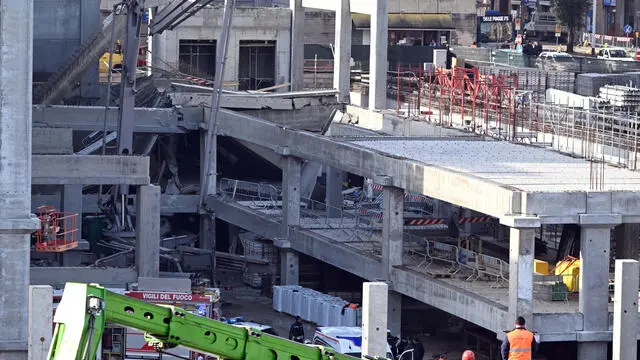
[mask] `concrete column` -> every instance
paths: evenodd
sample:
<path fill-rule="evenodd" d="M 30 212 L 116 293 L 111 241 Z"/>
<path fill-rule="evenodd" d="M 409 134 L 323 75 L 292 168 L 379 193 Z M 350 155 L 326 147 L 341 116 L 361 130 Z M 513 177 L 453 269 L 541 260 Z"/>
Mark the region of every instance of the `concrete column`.
<path fill-rule="evenodd" d="M 216 237 L 215 216 L 211 216 L 210 214 L 201 214 L 200 217 L 200 230 L 199 237 L 200 235 L 200 240 L 199 244 L 201 249 L 211 250 L 215 247 Z"/>
<path fill-rule="evenodd" d="M 102 24 L 100 20 L 100 0 L 80 0 L 80 37 L 81 37 L 79 46 L 87 42 L 94 34 L 102 29 Z M 94 62 L 85 72 L 82 81 L 81 92 L 82 96 L 92 98 L 100 97 L 100 92 L 98 66 L 98 62 Z"/>
<path fill-rule="evenodd" d="M 63 188 L 62 211 L 72 213 L 77 213 L 78 215 L 76 222 L 77 231 L 77 235 L 76 237 L 78 241 L 82 239 L 82 220 L 83 204 L 82 185 L 64 185 Z"/>
<path fill-rule="evenodd" d="M 239 228 L 233 224 L 229 223 L 228 225 L 228 229 L 229 247 L 228 252 L 234 255 L 236 251 L 239 238 Z"/>
<path fill-rule="evenodd" d="M 0 74 L 0 153 L 0 329 L 0 360 L 26 360 L 28 351 L 28 313 L 25 306 L 28 302 L 30 239 L 30 235 L 40 224 L 31 214 L 31 137 L 32 115 L 33 0 L 0 0 L 0 63 L 2 67 Z"/>
<path fill-rule="evenodd" d="M 402 265 L 403 259 L 403 216 L 404 194 L 403 189 L 398 188 L 391 186 L 384 186 L 383 191 L 384 202 L 383 209 L 382 254 L 382 275 L 384 279 L 389 280 L 392 268 L 397 265 Z M 382 183 L 377 180 L 376 183 Z"/>
<path fill-rule="evenodd" d="M 533 307 L 533 281 L 535 232 L 535 228 L 510 228 L 510 248 L 509 273 L 509 311 L 510 317 L 509 322 L 513 322 L 519 316 L 524 317 L 527 323 L 532 323 Z"/>
<path fill-rule="evenodd" d="M 139 186 L 137 190 L 136 209 L 136 265 L 138 272 L 138 277 L 142 277 L 155 278 L 159 277 L 160 230 L 160 187 L 153 185 Z"/>
<path fill-rule="evenodd" d="M 30 286 L 29 291 L 29 338 L 28 342 L 29 350 L 28 360 L 42 360 L 46 359 L 52 338 L 53 326 L 53 290 L 51 286 Z"/>
<path fill-rule="evenodd" d="M 615 283 L 614 306 L 613 341 L 613 360 L 625 360 L 637 359 L 637 338 L 636 340 L 638 319 L 637 315 L 638 309 L 638 296 L 640 271 L 640 267 L 637 260 L 620 259 L 615 261 Z"/>
<path fill-rule="evenodd" d="M 329 217 L 334 218 L 341 216 L 341 210 L 343 206 L 343 197 L 342 193 L 343 181 L 343 172 L 337 168 L 327 167 L 325 175 L 326 179 L 326 194 L 325 203 L 329 207 L 327 211 Z"/>
<path fill-rule="evenodd" d="M 389 291 L 388 296 L 388 305 L 387 320 L 388 328 L 393 336 L 401 336 L 401 327 L 402 321 L 401 317 L 402 311 L 402 294 L 398 293 L 394 291 Z"/>
<path fill-rule="evenodd" d="M 298 158 L 287 156 L 284 160 L 282 182 L 282 210 L 283 214 L 282 218 L 283 232 L 283 236 L 288 239 L 289 233 L 289 228 L 293 226 L 300 226 L 300 199 L 301 177 L 301 171 L 302 161 Z"/>
<path fill-rule="evenodd" d="M 304 29 L 305 11 L 302 5 L 302 0 L 290 0 L 290 7 L 292 11 L 292 18 L 291 41 L 290 82 L 292 91 L 297 91 L 302 90 L 304 79 Z"/>
<path fill-rule="evenodd" d="M 372 9 L 371 22 L 370 70 L 369 87 L 369 108 L 373 110 L 382 109 L 386 109 L 386 91 L 388 63 L 387 61 L 388 35 L 388 5 L 387 0 L 377 0 L 372 2 Z"/>
<path fill-rule="evenodd" d="M 281 259 L 281 285 L 299 285 L 299 258 L 298 254 L 291 250 L 285 249 L 281 249 L 280 253 Z"/>
<path fill-rule="evenodd" d="M 608 303 L 609 295 L 608 290 L 610 250 L 610 230 L 613 225 L 589 224 L 581 224 L 581 233 L 580 256 L 581 254 L 579 310 L 583 316 L 583 332 L 599 332 L 608 330 Z M 605 359 L 607 355 L 607 342 L 578 342 L 578 359 L 588 360 Z"/>
<path fill-rule="evenodd" d="M 350 83 L 350 68 L 351 50 L 352 20 L 350 6 L 350 0 L 339 0 L 340 5 L 336 12 L 335 35 L 334 66 L 334 88 L 339 90 L 338 101 L 342 103 L 349 103 Z"/>
<path fill-rule="evenodd" d="M 363 284 L 363 300 L 362 323 L 362 355 L 367 355 L 371 357 L 375 357 L 386 358 L 387 342 L 387 319 L 386 312 L 388 308 L 388 284 L 380 282 L 367 282 Z"/>
<path fill-rule="evenodd" d="M 615 227 L 616 255 L 616 259 L 633 259 L 638 260 L 639 251 L 640 229 L 640 224 L 627 223 L 621 224 Z"/>

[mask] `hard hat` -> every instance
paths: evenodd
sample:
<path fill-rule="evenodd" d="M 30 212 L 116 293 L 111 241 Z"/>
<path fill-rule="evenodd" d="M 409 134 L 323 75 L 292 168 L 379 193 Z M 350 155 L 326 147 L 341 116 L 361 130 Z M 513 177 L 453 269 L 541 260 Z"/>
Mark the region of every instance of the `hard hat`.
<path fill-rule="evenodd" d="M 474 352 L 470 351 L 471 350 L 466 350 L 463 354 L 462 356 L 462 360 L 475 360 L 475 356 Z"/>

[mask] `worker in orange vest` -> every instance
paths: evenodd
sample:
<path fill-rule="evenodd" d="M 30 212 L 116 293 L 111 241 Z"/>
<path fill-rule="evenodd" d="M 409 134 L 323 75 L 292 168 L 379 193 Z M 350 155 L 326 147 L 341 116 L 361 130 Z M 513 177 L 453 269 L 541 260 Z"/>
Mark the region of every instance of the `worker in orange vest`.
<path fill-rule="evenodd" d="M 537 343 L 532 332 L 525 328 L 525 319 L 522 317 L 518 317 L 515 323 L 515 329 L 507 333 L 506 337 L 502 344 L 501 350 L 502 360 L 531 360 L 533 352 L 537 350 Z"/>

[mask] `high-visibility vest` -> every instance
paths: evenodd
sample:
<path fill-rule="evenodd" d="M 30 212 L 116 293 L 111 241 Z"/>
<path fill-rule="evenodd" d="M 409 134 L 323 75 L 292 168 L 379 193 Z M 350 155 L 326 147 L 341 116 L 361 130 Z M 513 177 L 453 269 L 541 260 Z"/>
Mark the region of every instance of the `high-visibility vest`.
<path fill-rule="evenodd" d="M 508 360 L 532 360 L 532 345 L 534 337 L 533 333 L 525 329 L 515 329 L 507 334 L 508 339 L 510 347 Z"/>

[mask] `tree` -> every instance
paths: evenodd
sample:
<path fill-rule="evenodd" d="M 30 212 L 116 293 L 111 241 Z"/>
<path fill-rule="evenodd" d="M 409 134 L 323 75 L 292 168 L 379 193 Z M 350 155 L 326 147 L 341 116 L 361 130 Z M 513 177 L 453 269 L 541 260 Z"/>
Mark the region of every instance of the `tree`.
<path fill-rule="evenodd" d="M 572 53 L 573 51 L 573 46 L 575 35 L 585 22 L 586 15 L 588 10 L 591 6 L 591 0 L 553 0 L 553 3 L 558 20 L 562 25 L 566 27 L 568 35 L 567 44 L 567 52 Z"/>

